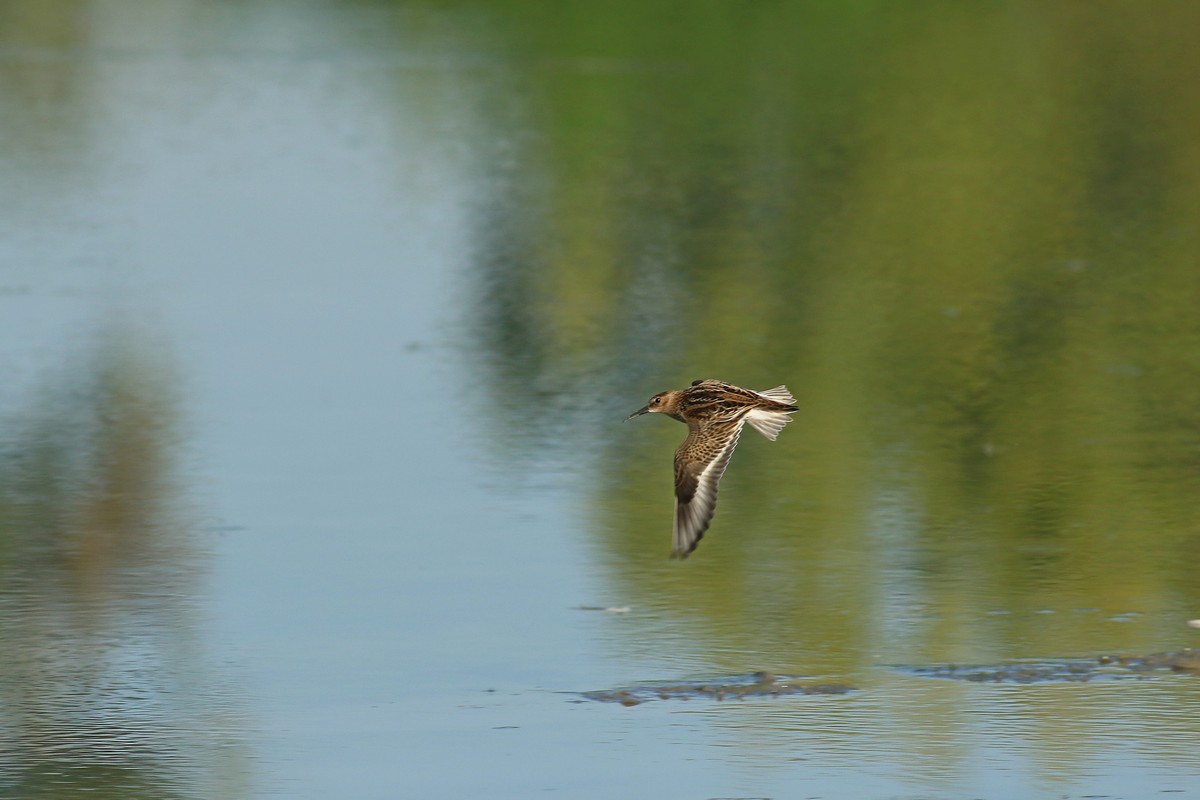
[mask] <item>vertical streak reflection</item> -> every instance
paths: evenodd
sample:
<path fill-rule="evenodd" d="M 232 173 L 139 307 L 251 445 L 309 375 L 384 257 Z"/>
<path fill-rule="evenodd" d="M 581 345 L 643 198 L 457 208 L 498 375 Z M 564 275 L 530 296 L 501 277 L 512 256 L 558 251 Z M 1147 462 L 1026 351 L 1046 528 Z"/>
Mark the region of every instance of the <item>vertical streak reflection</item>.
<path fill-rule="evenodd" d="M 123 333 L 101 336 L 90 352 L 38 387 L 34 399 L 5 417 L 0 445 L 0 652 L 0 793 L 15 798 L 55 797 L 82 791 L 99 798 L 244 797 L 243 756 L 237 743 L 232 697 L 207 673 L 197 639 L 197 576 L 205 560 L 194 539 L 197 525 L 182 501 L 175 460 L 179 450 L 178 405 L 168 361 Z"/>

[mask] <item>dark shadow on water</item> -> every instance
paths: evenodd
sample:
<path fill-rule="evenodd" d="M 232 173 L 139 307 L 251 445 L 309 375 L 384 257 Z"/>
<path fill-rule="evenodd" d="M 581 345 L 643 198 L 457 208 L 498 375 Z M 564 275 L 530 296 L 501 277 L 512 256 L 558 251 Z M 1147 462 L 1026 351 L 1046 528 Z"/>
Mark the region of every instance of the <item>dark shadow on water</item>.
<path fill-rule="evenodd" d="M 603 702 L 615 702 L 625 706 L 632 706 L 651 700 L 680 700 L 703 699 L 719 701 L 754 698 L 777 698 L 819 695 L 843 695 L 855 690 L 846 684 L 820 682 L 798 676 L 784 676 L 766 672 L 757 672 L 749 675 L 725 676 L 704 682 L 650 682 L 631 687 L 613 690 L 587 692 L 582 695 L 587 699 Z"/>
<path fill-rule="evenodd" d="M 1157 677 L 1174 673 L 1190 675 L 1200 674 L 1200 651 L 1186 650 L 1138 656 L 1127 655 L 1055 660 L 1034 660 L 995 666 L 941 665 L 915 666 L 894 666 L 894 670 L 918 676 L 981 683 L 1044 683 L 1124 680 Z"/>

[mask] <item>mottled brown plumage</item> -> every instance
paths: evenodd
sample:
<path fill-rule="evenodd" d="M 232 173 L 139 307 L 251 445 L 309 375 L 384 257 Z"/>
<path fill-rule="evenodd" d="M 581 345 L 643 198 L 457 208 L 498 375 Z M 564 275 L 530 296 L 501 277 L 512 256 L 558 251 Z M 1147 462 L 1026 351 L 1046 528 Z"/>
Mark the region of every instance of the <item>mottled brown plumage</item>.
<path fill-rule="evenodd" d="M 747 422 L 772 441 L 790 420 L 788 415 L 796 411 L 795 400 L 785 386 L 758 392 L 715 380 L 698 380 L 686 389 L 663 392 L 651 397 L 647 405 L 630 415 L 629 419 L 647 413 L 663 413 L 688 425 L 688 435 L 675 453 L 676 510 L 673 531 L 673 556 L 684 558 L 695 549 L 711 522 L 715 509 L 718 485 L 740 436 L 743 425 Z"/>

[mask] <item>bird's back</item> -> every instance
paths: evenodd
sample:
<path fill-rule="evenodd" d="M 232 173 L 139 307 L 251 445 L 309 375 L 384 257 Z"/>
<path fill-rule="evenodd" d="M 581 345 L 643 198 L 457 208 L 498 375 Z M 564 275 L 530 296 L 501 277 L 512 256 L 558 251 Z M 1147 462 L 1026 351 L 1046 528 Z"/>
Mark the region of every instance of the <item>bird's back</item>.
<path fill-rule="evenodd" d="M 785 387 L 778 387 L 765 393 L 760 393 L 717 380 L 696 381 L 682 392 L 678 402 L 680 419 L 691 424 L 704 425 L 735 420 L 756 409 L 766 412 L 783 413 L 795 411 L 794 401 Z"/>

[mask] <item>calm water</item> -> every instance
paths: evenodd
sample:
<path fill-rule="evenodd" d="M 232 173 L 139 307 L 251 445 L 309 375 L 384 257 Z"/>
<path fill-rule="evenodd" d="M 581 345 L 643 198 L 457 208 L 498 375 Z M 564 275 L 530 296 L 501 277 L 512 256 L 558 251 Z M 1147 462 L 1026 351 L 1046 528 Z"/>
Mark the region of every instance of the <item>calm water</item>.
<path fill-rule="evenodd" d="M 1200 688 L 1195 675 L 1161 670 L 1085 681 L 975 682 L 928 677 L 920 667 L 954 664 L 984 667 L 1176 651 L 1200 644 L 1200 466 L 1200 92 L 1199 6 L 1112 4 L 749 4 L 462 2 L 0 2 L 0 661 L 0 796 L 18 798 L 774 797 L 849 798 L 1200 797 Z M 619 423 L 652 393 L 703 377 L 793 389 L 802 410 L 775 444 L 748 432 L 725 479 L 717 521 L 692 560 L 670 562 L 671 454 L 684 428 L 660 417 Z M 595 703 L 581 694 L 658 682 L 718 681 L 761 669 L 855 688 L 837 696 Z"/>

